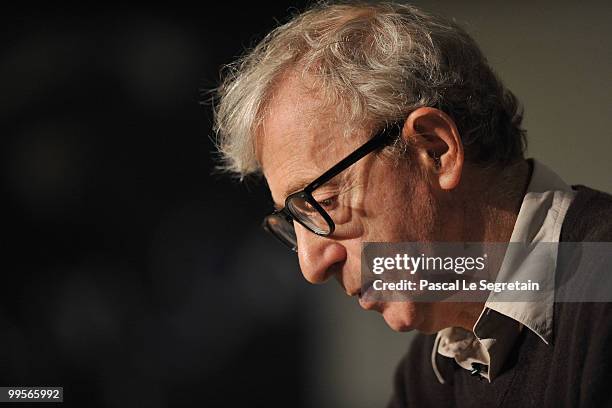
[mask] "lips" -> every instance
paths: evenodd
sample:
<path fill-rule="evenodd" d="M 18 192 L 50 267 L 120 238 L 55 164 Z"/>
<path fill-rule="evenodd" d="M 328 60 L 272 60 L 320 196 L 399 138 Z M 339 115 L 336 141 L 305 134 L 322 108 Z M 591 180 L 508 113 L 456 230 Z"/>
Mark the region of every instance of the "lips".
<path fill-rule="evenodd" d="M 360 298 L 365 294 L 372 285 L 373 281 L 371 282 L 367 282 L 362 285 L 358 288 L 354 290 L 345 292 L 348 293 L 346 294 L 352 297 L 357 296 Z"/>
<path fill-rule="evenodd" d="M 367 281 L 363 283 L 358 293 L 360 299 L 363 297 L 372 289 L 373 281 Z M 371 292 L 370 295 L 371 297 Z"/>
<path fill-rule="evenodd" d="M 359 303 L 362 308 L 368 310 L 374 310 L 381 311 L 382 305 L 379 301 L 374 300 L 375 296 L 373 286 L 373 281 L 368 281 L 363 284 L 361 289 L 359 292 Z"/>

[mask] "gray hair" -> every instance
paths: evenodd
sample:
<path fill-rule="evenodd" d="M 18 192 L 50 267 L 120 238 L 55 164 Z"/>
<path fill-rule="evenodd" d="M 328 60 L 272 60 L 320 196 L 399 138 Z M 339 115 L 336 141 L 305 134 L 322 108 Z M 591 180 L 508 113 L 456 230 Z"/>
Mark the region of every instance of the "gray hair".
<path fill-rule="evenodd" d="M 522 111 L 516 98 L 495 75 L 474 40 L 461 28 L 452 21 L 426 13 L 413 6 L 389 3 L 369 4 L 364 3 L 334 4 L 320 3 L 273 30 L 253 49 L 239 60 L 226 67 L 223 82 L 217 90 L 218 100 L 215 107 L 215 130 L 223 169 L 243 176 L 261 171 L 255 152 L 255 136 L 263 120 L 266 105 L 282 75 L 292 69 L 312 77 L 329 105 L 336 106 L 342 122 L 352 126 L 378 126 L 404 119 L 413 110 L 424 106 L 435 107 L 445 112 L 455 121 L 463 142 L 466 160 L 481 165 L 507 165 L 523 157 L 526 142 L 525 131 L 521 128 Z"/>

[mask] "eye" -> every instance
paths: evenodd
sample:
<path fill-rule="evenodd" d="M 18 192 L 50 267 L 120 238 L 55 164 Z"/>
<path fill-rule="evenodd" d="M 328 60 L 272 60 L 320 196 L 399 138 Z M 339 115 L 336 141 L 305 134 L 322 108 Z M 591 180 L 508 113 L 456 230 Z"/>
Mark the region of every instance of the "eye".
<path fill-rule="evenodd" d="M 336 206 L 337 202 L 337 196 L 332 196 L 334 197 L 330 197 L 320 200 L 317 201 L 321 207 L 322 207 L 327 210 L 331 210 L 332 209 Z"/>

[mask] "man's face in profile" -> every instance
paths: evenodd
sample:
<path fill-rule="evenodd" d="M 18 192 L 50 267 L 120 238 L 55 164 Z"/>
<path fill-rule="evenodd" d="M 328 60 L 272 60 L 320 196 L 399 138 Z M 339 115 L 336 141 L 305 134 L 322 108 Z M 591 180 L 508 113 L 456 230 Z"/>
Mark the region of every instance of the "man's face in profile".
<path fill-rule="evenodd" d="M 372 302 L 361 298 L 361 243 L 371 241 L 388 242 L 444 240 L 438 222 L 438 207 L 429 187 L 414 165 L 404 160 L 397 161 L 375 153 L 367 156 L 316 190 L 313 197 L 324 206 L 336 225 L 336 229 L 330 237 L 318 236 L 294 221 L 299 261 L 303 276 L 311 283 L 322 283 L 334 276 L 348 296 L 360 296 L 360 303 L 363 308 L 380 312 L 390 327 L 399 331 L 418 329 L 425 332 L 434 331 L 441 313 L 435 311 L 445 306 L 437 304 L 402 302 Z M 334 115 L 322 113 L 321 102 L 311 87 L 306 88 L 301 75 L 284 75 L 266 109 L 264 120 L 257 137 L 257 152 L 276 207 L 282 208 L 288 195 L 303 188 L 371 137 L 371 131 L 359 130 L 344 138 L 344 125 L 333 120 Z"/>

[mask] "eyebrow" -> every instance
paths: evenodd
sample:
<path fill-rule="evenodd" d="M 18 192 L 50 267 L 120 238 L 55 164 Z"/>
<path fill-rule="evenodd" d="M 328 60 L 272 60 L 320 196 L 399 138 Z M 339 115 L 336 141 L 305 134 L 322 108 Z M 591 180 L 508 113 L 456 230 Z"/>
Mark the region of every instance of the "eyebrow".
<path fill-rule="evenodd" d="M 275 201 L 273 197 L 272 197 L 275 210 L 279 210 L 284 207 L 286 198 L 290 195 L 294 193 L 302 190 L 316 178 L 316 175 L 315 178 L 310 179 L 302 178 L 298 179 L 293 182 L 286 188 L 281 197 L 283 197 L 283 202 L 280 204 Z"/>
<path fill-rule="evenodd" d="M 302 178 L 295 180 L 285 189 L 283 197 L 285 198 L 294 193 L 302 190 L 316 178 L 316 176 L 313 178 Z"/>

